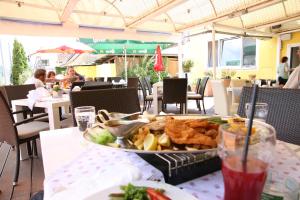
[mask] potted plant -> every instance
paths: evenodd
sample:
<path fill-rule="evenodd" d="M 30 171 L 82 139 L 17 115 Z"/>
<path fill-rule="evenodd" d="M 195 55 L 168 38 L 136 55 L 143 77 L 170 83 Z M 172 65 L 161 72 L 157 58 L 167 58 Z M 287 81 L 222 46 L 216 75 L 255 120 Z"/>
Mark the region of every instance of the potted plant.
<path fill-rule="evenodd" d="M 183 62 L 183 72 L 185 73 L 189 73 L 190 72 L 192 67 L 194 66 L 194 62 L 191 60 L 187 60 Z"/>
<path fill-rule="evenodd" d="M 52 94 L 53 98 L 58 98 L 62 97 L 63 93 L 63 92 L 60 86 L 58 85 L 54 85 L 52 90 Z"/>
<path fill-rule="evenodd" d="M 204 72 L 204 76 L 209 77 L 209 79 L 206 86 L 205 93 L 204 95 L 207 96 L 211 97 L 212 95 L 213 97 L 213 93 L 211 84 L 210 79 L 212 79 L 213 75 L 213 74 L 211 70 L 208 70 Z"/>
<path fill-rule="evenodd" d="M 225 69 L 221 71 L 221 78 L 224 79 L 224 83 L 225 87 L 229 87 L 230 85 L 231 78 L 235 76 L 236 75 L 236 71 L 234 70 L 229 69 Z"/>

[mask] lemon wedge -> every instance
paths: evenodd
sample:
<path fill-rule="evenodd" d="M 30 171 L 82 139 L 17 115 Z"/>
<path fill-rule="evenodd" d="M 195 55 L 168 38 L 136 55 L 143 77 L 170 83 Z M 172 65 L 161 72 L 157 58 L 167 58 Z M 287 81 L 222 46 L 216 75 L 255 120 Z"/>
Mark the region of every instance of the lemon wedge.
<path fill-rule="evenodd" d="M 164 133 L 159 137 L 158 142 L 161 146 L 169 147 L 171 143 L 170 140 L 169 136 L 166 134 Z"/>
<path fill-rule="evenodd" d="M 157 146 L 157 139 L 153 134 L 149 134 L 145 137 L 144 141 L 143 146 L 144 144 L 144 150 L 150 151 L 151 150 L 156 150 Z"/>

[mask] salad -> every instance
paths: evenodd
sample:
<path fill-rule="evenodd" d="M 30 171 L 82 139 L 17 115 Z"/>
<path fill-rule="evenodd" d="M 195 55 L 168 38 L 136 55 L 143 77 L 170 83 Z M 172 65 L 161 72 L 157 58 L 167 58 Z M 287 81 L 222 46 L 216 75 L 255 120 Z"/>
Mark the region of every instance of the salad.
<path fill-rule="evenodd" d="M 158 189 L 149 187 L 135 186 L 129 183 L 128 185 L 119 187 L 125 192 L 123 193 L 112 193 L 109 195 L 110 199 L 111 200 L 171 200 L 170 198 L 165 195 L 164 194 L 165 191 L 162 189 Z"/>

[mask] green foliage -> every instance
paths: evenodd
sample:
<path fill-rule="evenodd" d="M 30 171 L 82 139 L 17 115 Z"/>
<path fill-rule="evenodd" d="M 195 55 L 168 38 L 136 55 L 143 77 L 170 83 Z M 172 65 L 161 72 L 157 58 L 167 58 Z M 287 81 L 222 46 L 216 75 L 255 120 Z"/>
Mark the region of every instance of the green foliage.
<path fill-rule="evenodd" d="M 213 77 L 213 72 L 210 70 L 208 70 L 204 72 L 204 75 L 211 78 Z"/>
<path fill-rule="evenodd" d="M 27 58 L 22 44 L 16 40 L 14 40 L 13 49 L 13 59 L 12 57 L 13 63 L 11 77 L 11 81 L 13 85 L 17 85 L 22 84 L 24 77 L 25 76 L 21 77 L 21 76 L 29 67 L 27 62 Z M 26 72 L 27 74 L 29 73 L 27 72 Z"/>
<path fill-rule="evenodd" d="M 154 70 L 154 60 L 153 58 L 148 56 L 144 56 L 141 62 L 138 64 L 132 67 L 127 69 L 127 76 L 130 77 L 137 77 L 139 78 L 150 77 L 150 79 L 151 83 L 155 83 L 159 81 L 159 73 L 160 75 L 160 79 L 162 80 L 163 78 L 168 76 L 168 72 L 166 70 L 167 62 L 167 58 L 163 58 L 163 62 L 165 67 L 165 71 L 158 73 Z M 125 77 L 125 73 L 123 70 L 122 75 L 124 77 Z"/>
<path fill-rule="evenodd" d="M 191 68 L 194 66 L 194 62 L 191 60 L 187 60 L 183 62 L 183 70 L 185 73 L 190 72 Z"/>
<path fill-rule="evenodd" d="M 222 80 L 223 79 L 230 79 L 235 76 L 236 72 L 235 70 L 227 69 L 223 69 L 221 73 Z"/>
<path fill-rule="evenodd" d="M 25 83 L 26 81 L 27 80 L 31 77 L 33 76 L 33 70 L 29 67 L 25 69 L 24 69 L 23 73 L 19 75 L 19 83 L 20 85 Z"/>

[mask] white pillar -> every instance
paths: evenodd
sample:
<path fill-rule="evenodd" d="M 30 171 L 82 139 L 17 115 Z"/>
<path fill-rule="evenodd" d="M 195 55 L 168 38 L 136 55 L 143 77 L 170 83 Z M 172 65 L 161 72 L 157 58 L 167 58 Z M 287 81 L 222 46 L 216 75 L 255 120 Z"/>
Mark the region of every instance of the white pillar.
<path fill-rule="evenodd" d="M 213 75 L 213 79 L 216 79 L 216 63 L 217 65 L 216 60 L 216 49 L 215 34 L 215 28 L 213 24 L 212 26 L 212 61 Z"/>
<path fill-rule="evenodd" d="M 178 44 L 178 76 L 180 77 L 184 77 L 183 72 L 182 66 L 183 58 L 183 37 L 181 36 L 179 41 Z"/>

